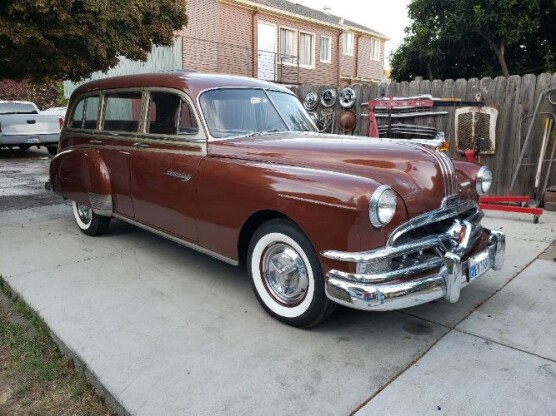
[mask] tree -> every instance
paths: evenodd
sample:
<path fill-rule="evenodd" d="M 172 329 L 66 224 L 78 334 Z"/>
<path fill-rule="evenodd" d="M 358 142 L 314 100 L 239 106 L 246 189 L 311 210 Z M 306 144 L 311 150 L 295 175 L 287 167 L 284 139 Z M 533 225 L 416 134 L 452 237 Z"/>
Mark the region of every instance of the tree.
<path fill-rule="evenodd" d="M 440 78 L 447 77 L 465 77 L 503 74 L 506 78 L 512 73 L 536 72 L 553 67 L 556 53 L 556 30 L 553 23 L 556 18 L 556 2 L 552 0 L 413 0 L 409 6 L 409 16 L 414 20 L 406 30 L 407 35 L 403 43 L 392 55 L 392 74 L 395 79 L 406 79 L 417 75 Z"/>
<path fill-rule="evenodd" d="M 0 79 L 21 80 L 25 79 L 42 80 L 48 78 L 72 80 L 78 80 L 88 76 L 95 71 L 105 71 L 117 64 L 120 57 L 126 57 L 135 60 L 145 60 L 153 45 L 173 45 L 175 31 L 181 29 L 187 22 L 184 0 L 9 0 L 1 0 L 0 5 Z"/>

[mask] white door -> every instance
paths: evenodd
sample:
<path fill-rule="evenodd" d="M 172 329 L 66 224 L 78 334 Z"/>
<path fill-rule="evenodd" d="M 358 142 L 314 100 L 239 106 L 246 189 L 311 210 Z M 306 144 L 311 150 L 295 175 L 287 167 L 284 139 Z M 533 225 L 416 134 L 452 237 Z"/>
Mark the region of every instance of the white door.
<path fill-rule="evenodd" d="M 276 26 L 266 23 L 258 22 L 258 30 L 257 34 L 258 38 L 258 49 L 257 53 L 258 57 L 257 65 L 258 71 L 258 78 L 261 79 L 274 81 L 276 73 L 276 63 L 277 41 L 277 30 Z"/>

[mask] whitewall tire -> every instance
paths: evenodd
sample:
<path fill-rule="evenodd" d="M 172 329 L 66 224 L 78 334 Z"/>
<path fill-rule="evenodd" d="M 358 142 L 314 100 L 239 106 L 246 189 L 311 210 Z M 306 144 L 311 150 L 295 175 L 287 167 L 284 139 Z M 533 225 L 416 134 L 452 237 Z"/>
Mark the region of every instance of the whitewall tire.
<path fill-rule="evenodd" d="M 257 298 L 266 311 L 277 319 L 294 326 L 305 327 L 316 325 L 326 318 L 333 310 L 335 305 L 326 296 L 324 290 L 324 282 L 321 266 L 315 251 L 307 237 L 291 222 L 283 220 L 272 220 L 262 225 L 254 234 L 249 245 L 248 258 L 248 269 Z"/>
<path fill-rule="evenodd" d="M 111 218 L 97 215 L 93 211 L 91 207 L 72 201 L 72 207 L 75 220 L 80 230 L 87 235 L 95 236 L 104 234 L 107 231 Z"/>

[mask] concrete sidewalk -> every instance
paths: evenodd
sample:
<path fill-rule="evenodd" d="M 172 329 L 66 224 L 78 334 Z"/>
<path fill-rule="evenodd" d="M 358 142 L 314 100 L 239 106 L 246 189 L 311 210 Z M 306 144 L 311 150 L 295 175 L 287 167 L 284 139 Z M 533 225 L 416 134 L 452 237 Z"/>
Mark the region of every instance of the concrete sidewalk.
<path fill-rule="evenodd" d="M 537 226 L 527 216 L 488 214 L 484 224 L 493 228 L 502 228 L 508 235 L 506 266 L 502 272 L 490 272 L 463 291 L 459 303 L 451 305 L 442 301 L 399 312 L 366 313 L 340 308 L 325 324 L 310 330 L 297 330 L 272 320 L 258 305 L 245 272 L 116 220 L 105 237 L 92 238 L 79 233 L 67 204 L 5 212 L 0 217 L 0 272 L 7 284 L 42 316 L 56 337 L 85 367 L 124 413 L 144 415 L 275 414 L 341 415 L 353 412 L 369 415 L 384 411 L 388 414 L 552 414 L 556 401 L 556 263 L 549 257 L 537 260 L 556 237 L 556 215 L 545 214 Z"/>

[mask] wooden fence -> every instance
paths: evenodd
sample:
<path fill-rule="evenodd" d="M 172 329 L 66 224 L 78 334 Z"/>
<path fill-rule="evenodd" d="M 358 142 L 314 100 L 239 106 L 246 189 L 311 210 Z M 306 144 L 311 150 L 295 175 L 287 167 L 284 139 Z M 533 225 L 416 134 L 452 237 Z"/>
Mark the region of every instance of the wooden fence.
<path fill-rule="evenodd" d="M 492 168 L 495 178 L 491 194 L 500 195 L 509 193 L 512 174 L 517 168 L 518 159 L 531 119 L 527 117 L 533 114 L 539 94 L 551 88 L 556 88 L 556 74 L 545 73 L 538 76 L 532 75 L 490 78 L 479 78 L 451 80 L 424 80 L 408 82 L 386 82 L 351 86 L 357 94 L 357 100 L 353 110 L 357 113 L 358 124 L 352 134 L 366 136 L 368 129 L 368 119 L 361 115 L 367 113 L 367 108 L 361 105 L 377 97 L 390 96 L 400 97 L 430 94 L 434 97 L 447 98 L 460 98 L 467 101 L 474 101 L 479 92 L 486 106 L 497 108 L 499 113 L 496 125 L 495 146 L 495 155 L 481 155 L 481 162 Z M 536 169 L 539 156 L 543 133 L 544 117 L 536 117 L 531 138 L 516 181 L 512 194 L 517 195 L 523 194 L 532 196 Z M 457 107 L 434 107 L 434 111 L 447 111 L 448 115 L 429 117 L 416 117 L 411 123 L 430 126 L 444 132 L 450 147 L 449 153 L 452 158 L 464 159 L 455 149 L 455 111 Z M 325 88 L 337 86 L 310 85 L 305 84 L 291 88 L 302 102 L 307 93 L 314 91 L 320 96 L 320 92 Z M 543 172 L 545 172 L 556 135 L 556 126 L 554 126 L 552 136 L 547 149 Z M 556 107 L 544 99 L 539 111 L 556 113 Z M 547 185 L 556 186 L 556 160 Z M 334 123 L 334 133 L 341 133 L 338 123 Z M 338 115 L 341 109 L 336 102 L 334 109 Z M 346 86 L 339 86 L 338 92 Z M 540 181 L 542 186 L 545 177 Z M 322 108 L 316 108 L 317 113 Z"/>

